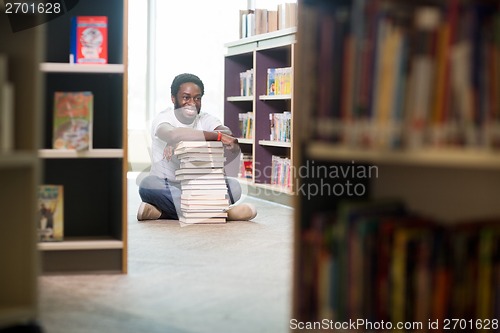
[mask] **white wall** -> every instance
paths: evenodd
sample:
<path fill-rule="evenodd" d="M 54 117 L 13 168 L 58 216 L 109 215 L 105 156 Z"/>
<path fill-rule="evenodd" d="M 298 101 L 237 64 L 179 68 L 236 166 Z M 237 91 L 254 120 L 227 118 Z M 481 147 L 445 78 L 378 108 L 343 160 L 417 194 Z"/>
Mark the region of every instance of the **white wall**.
<path fill-rule="evenodd" d="M 246 7 L 246 0 L 232 1 L 218 1 L 196 0 L 181 1 L 157 0 L 157 58 L 156 67 L 157 87 L 156 110 L 159 111 L 171 105 L 170 86 L 173 79 L 179 73 L 189 72 L 198 75 L 205 84 L 205 93 L 202 103 L 202 110 L 213 114 L 223 119 L 223 69 L 225 49 L 224 44 L 239 38 L 239 9 Z"/>
<path fill-rule="evenodd" d="M 169 0 L 156 0 L 156 59 L 155 68 L 156 84 L 155 113 L 172 105 L 170 98 L 170 85 L 175 75 L 185 72 L 190 72 L 199 76 L 205 84 L 205 93 L 202 110 L 211 113 L 223 120 L 223 69 L 225 49 L 224 44 L 239 39 L 239 9 L 247 9 L 247 0 L 220 0 L 216 1 L 196 0 L 173 1 Z M 146 89 L 147 13 L 146 9 L 147 0 L 129 0 L 129 128 L 133 129 L 150 128 L 146 121 Z M 281 0 L 254 0 L 256 8 L 276 9 Z"/>

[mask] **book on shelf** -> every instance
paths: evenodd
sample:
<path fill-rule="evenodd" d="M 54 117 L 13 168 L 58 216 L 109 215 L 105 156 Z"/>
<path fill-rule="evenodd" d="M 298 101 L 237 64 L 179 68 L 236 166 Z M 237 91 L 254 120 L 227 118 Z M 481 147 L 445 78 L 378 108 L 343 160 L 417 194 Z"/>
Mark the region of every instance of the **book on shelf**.
<path fill-rule="evenodd" d="M 345 56 L 345 37 L 349 28 L 349 17 L 347 7 L 340 5 L 333 13 L 325 12 L 318 15 L 319 37 L 318 36 L 319 44 L 316 61 L 318 65 L 317 99 L 318 117 L 316 129 L 317 135 L 322 138 L 332 139 L 338 136 L 339 131 L 336 127 L 341 114 L 342 94 L 342 81 L 350 78 L 349 74 L 343 74 L 342 72 L 348 69 L 348 64 L 342 65 L 344 57 L 353 65 L 356 63 L 352 56 L 353 55 Z M 353 85 L 354 82 L 347 82 Z"/>
<path fill-rule="evenodd" d="M 83 64 L 108 64 L 108 18 L 105 16 L 76 16 L 71 18 L 70 54 L 70 63 Z"/>
<path fill-rule="evenodd" d="M 266 87 L 267 95 L 271 96 L 276 94 L 276 69 L 274 68 L 268 68 L 267 71 L 267 79 L 266 83 L 267 83 Z"/>
<path fill-rule="evenodd" d="M 240 156 L 240 171 L 238 177 L 248 179 L 253 179 L 253 160 L 252 156 L 248 154 L 242 153 Z"/>
<path fill-rule="evenodd" d="M 281 113 L 269 113 L 270 131 L 270 140 L 273 141 L 287 142 L 291 142 L 291 111 L 284 111 Z"/>
<path fill-rule="evenodd" d="M 249 69 L 244 72 L 239 73 L 240 83 L 240 96 L 253 96 L 253 89 L 254 71 L 253 69 Z"/>
<path fill-rule="evenodd" d="M 256 33 L 256 21 L 255 12 L 252 11 L 247 14 L 246 15 L 246 36 L 244 37 L 250 37 L 255 35 Z"/>
<path fill-rule="evenodd" d="M 298 7 L 297 3 L 280 3 L 277 8 L 278 22 L 278 29 L 285 29 L 297 26 L 298 14 Z"/>
<path fill-rule="evenodd" d="M 243 113 L 239 113 L 238 116 L 239 126 L 241 134 L 241 138 L 250 139 L 253 137 L 253 132 L 254 116 L 253 112 L 249 111 L 250 112 Z"/>
<path fill-rule="evenodd" d="M 53 149 L 73 149 L 78 151 L 91 149 L 92 145 L 93 99 L 93 93 L 88 91 L 76 92 L 65 92 L 59 91 L 54 93 L 53 130 Z"/>
<path fill-rule="evenodd" d="M 306 10 L 310 24 L 307 40 L 313 40 L 305 57 L 306 70 L 317 73 L 308 85 L 309 100 L 314 99 L 315 120 L 313 126 L 314 138 L 356 148 L 390 150 L 458 147 L 463 148 L 496 149 L 500 147 L 500 108 L 498 100 L 500 82 L 498 52 L 500 41 L 498 6 L 492 2 L 466 4 L 457 0 L 448 1 L 441 6 L 436 4 L 365 1 L 358 0 L 351 3 L 342 2 L 337 6 L 322 10 L 318 8 Z"/>
<path fill-rule="evenodd" d="M 38 191 L 37 195 L 38 201 L 38 223 L 37 227 L 38 233 L 38 239 L 43 242 L 50 241 L 62 241 L 64 232 L 64 189 L 63 185 L 53 185 L 45 184 L 38 186 Z"/>
<path fill-rule="evenodd" d="M 423 216 L 411 211 L 399 200 L 382 200 L 341 202 L 335 212 L 320 212 L 313 214 L 307 227 L 301 231 L 301 242 L 305 249 L 299 259 L 300 265 L 308 265 L 309 276 L 301 276 L 301 283 L 308 285 L 303 294 L 310 293 L 311 304 L 317 313 L 326 313 L 340 321 L 354 318 L 367 317 L 374 321 L 426 321 L 447 318 L 495 318 L 500 299 L 496 298 L 500 287 L 494 279 L 498 277 L 496 270 L 499 266 L 500 217 L 484 221 L 459 221 L 455 224 L 449 224 Z"/>
<path fill-rule="evenodd" d="M 247 16 L 249 12 L 249 10 L 240 10 L 239 13 L 239 28 L 240 26 L 239 33 L 239 37 L 240 39 L 248 37 L 247 32 Z"/>
<path fill-rule="evenodd" d="M 291 86 L 293 70 L 292 67 L 285 67 L 281 68 L 267 68 L 267 74 L 266 83 L 267 95 L 271 96 L 276 95 L 287 95 L 291 94 L 292 90 L 292 84 Z"/>
<path fill-rule="evenodd" d="M 271 162 L 271 184 L 289 188 L 292 186 L 291 167 L 291 161 L 289 158 L 272 155 Z"/>
<path fill-rule="evenodd" d="M 256 8 L 255 11 L 255 34 L 257 35 L 265 33 L 269 32 L 268 31 L 268 10 L 266 9 L 262 9 Z"/>
<path fill-rule="evenodd" d="M 267 11 L 268 17 L 268 22 L 267 24 L 268 28 L 268 32 L 273 32 L 278 30 L 278 11 L 276 10 L 269 10 Z"/>
<path fill-rule="evenodd" d="M 14 85 L 9 81 L 8 74 L 8 58 L 6 54 L 0 53 L 0 153 L 10 153 L 14 148 L 14 114 L 15 116 L 14 102 L 15 96 Z"/>
<path fill-rule="evenodd" d="M 297 18 L 297 3 L 290 3 L 280 7 L 276 6 L 276 9 L 258 8 L 248 9 L 239 11 L 239 28 L 240 33 L 239 35 L 240 39 L 275 31 L 296 26 Z"/>

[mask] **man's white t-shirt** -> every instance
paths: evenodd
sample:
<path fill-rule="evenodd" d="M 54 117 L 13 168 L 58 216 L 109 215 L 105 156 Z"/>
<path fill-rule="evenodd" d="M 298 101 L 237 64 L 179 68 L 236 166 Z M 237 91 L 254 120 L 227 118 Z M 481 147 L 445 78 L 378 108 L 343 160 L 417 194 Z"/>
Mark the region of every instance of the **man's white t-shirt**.
<path fill-rule="evenodd" d="M 212 131 L 223 124 L 218 118 L 207 113 L 201 112 L 198 114 L 192 124 L 187 125 L 180 122 L 175 115 L 174 109 L 169 108 L 159 113 L 155 118 L 152 123 L 151 133 L 152 137 L 152 159 L 151 174 L 162 178 L 166 178 L 170 180 L 175 180 L 175 171 L 180 167 L 180 163 L 174 154 L 168 161 L 165 157 L 165 149 L 169 143 L 156 136 L 156 132 L 160 124 L 168 123 L 175 128 L 191 128 L 206 131 Z"/>

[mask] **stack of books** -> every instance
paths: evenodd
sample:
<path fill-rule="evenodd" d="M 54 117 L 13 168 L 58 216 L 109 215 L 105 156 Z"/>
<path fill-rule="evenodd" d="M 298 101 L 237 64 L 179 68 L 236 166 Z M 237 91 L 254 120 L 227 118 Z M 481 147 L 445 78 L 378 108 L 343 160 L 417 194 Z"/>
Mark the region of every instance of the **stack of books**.
<path fill-rule="evenodd" d="M 181 185 L 181 213 L 179 217 L 180 222 L 189 224 L 204 223 L 225 223 L 227 216 L 227 210 L 229 206 L 227 187 L 224 175 L 224 165 L 225 157 L 222 143 L 217 141 L 181 141 L 175 149 L 174 153 L 180 161 L 180 167 L 176 172 L 176 180 L 180 181 Z"/>

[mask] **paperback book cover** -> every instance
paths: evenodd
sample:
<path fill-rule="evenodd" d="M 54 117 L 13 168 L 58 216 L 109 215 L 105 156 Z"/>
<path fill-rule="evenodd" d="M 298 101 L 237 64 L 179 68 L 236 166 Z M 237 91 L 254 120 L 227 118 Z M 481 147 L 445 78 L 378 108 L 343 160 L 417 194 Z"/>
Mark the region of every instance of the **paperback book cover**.
<path fill-rule="evenodd" d="M 39 213 L 38 228 L 39 241 L 63 241 L 64 213 L 64 206 L 63 185 L 39 185 L 38 190 L 38 209 Z"/>
<path fill-rule="evenodd" d="M 91 92 L 55 92 L 54 99 L 53 142 L 53 149 L 64 149 L 87 150 L 91 148 L 92 144 L 92 126 L 93 104 L 93 96 Z"/>
<path fill-rule="evenodd" d="M 71 24 L 70 55 L 70 63 L 85 64 L 108 64 L 108 18 L 105 16 L 78 16 L 72 17 Z"/>

